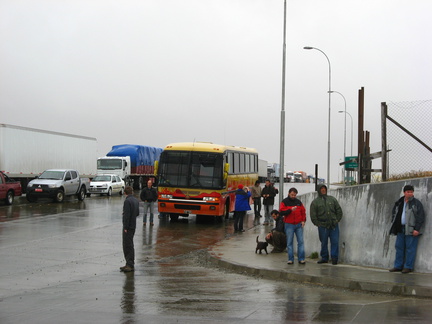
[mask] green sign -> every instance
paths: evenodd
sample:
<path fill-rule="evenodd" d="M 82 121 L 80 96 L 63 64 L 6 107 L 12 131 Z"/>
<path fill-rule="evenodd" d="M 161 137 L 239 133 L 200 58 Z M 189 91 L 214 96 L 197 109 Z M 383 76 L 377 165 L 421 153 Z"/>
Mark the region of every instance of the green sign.
<path fill-rule="evenodd" d="M 349 157 L 345 157 L 345 169 L 354 169 L 358 168 L 358 156 L 347 156 Z"/>

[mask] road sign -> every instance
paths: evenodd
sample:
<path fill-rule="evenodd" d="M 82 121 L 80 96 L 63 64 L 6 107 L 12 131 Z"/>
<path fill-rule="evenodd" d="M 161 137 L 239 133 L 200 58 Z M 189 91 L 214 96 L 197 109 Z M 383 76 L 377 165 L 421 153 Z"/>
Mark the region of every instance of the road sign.
<path fill-rule="evenodd" d="M 346 157 L 345 158 L 345 165 L 344 163 L 345 169 L 353 169 L 358 168 L 358 156 L 348 156 Z"/>

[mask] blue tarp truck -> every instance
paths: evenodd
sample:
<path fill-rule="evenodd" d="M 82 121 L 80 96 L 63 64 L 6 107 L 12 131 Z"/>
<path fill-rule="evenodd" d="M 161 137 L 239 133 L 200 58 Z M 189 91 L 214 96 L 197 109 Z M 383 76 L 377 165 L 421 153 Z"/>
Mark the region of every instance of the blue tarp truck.
<path fill-rule="evenodd" d="M 105 157 L 98 158 L 97 163 L 97 172 L 100 174 L 114 174 L 119 176 L 124 180 L 126 184 L 134 187 L 134 189 L 142 189 L 150 178 L 155 182 L 154 171 L 154 162 L 158 160 L 163 148 L 161 148 L 148 146 L 127 144 L 113 146 L 111 151 L 107 153 Z"/>

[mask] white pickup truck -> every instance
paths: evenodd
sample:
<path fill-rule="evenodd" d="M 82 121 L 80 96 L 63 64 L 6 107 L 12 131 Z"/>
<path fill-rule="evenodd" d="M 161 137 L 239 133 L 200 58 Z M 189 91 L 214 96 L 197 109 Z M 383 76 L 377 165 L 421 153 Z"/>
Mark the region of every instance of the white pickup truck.
<path fill-rule="evenodd" d="M 90 184 L 90 180 L 87 178 L 80 178 L 78 171 L 69 169 L 53 169 L 45 171 L 38 177 L 27 184 L 26 197 L 29 202 L 35 202 L 39 198 L 51 198 L 56 202 L 62 202 L 66 196 L 76 195 L 80 201 L 84 200 Z"/>

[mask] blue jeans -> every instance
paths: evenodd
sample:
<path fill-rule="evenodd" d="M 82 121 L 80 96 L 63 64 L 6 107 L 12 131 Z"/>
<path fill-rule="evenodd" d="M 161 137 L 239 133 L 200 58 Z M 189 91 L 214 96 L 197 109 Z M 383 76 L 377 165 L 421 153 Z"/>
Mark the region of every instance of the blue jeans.
<path fill-rule="evenodd" d="M 150 223 L 153 223 L 154 216 L 153 212 L 154 202 L 144 202 L 144 208 L 143 223 L 146 223 L 147 221 L 147 213 L 149 210 L 150 214 Z"/>
<path fill-rule="evenodd" d="M 297 249 L 298 261 L 304 261 L 305 259 L 305 255 L 303 235 L 303 228 L 301 223 L 297 224 L 295 224 L 285 223 L 285 232 L 287 239 L 287 243 L 288 261 L 294 261 L 294 253 L 293 244 L 294 234 L 296 235 L 297 241 Z"/>
<path fill-rule="evenodd" d="M 396 255 L 394 264 L 394 268 L 400 269 L 407 268 L 413 270 L 416 256 L 416 252 L 418 243 L 419 236 L 405 235 L 405 233 L 398 233 L 397 236 L 395 245 L 396 251 Z"/>
<path fill-rule="evenodd" d="M 328 241 L 330 238 L 331 248 L 331 255 L 330 253 L 331 259 L 333 259 L 338 260 L 339 244 L 339 228 L 338 223 L 334 229 L 330 229 L 323 227 L 318 227 L 319 237 L 321 244 L 321 250 L 320 255 L 322 260 L 327 261 L 329 260 Z"/>

